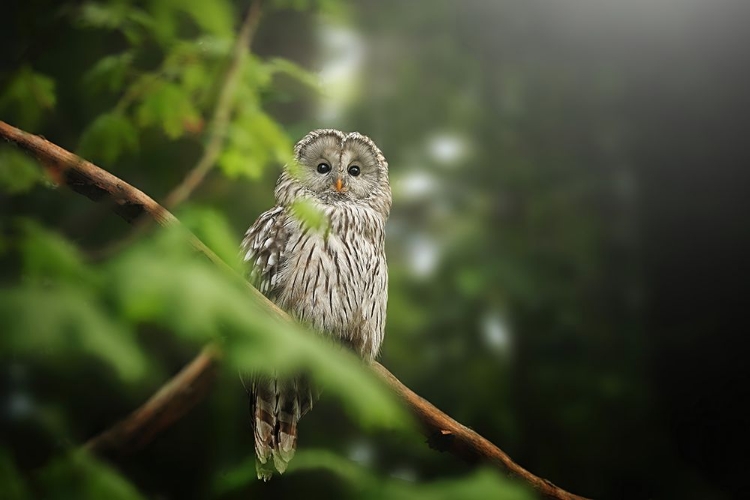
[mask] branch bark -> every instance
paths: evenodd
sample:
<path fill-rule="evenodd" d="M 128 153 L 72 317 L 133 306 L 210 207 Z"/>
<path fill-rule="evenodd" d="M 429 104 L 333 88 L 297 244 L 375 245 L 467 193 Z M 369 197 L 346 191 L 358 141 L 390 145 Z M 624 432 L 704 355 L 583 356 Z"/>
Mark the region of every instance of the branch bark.
<path fill-rule="evenodd" d="M 584 500 L 584 498 L 561 489 L 548 480 L 538 477 L 517 464 L 503 451 L 478 433 L 456 421 L 410 389 L 382 365 L 376 362 L 371 366 L 375 372 L 408 407 L 422 427 L 422 431 L 430 447 L 442 452 L 449 452 L 471 463 L 482 462 L 489 463 L 532 486 L 536 491 L 548 498 L 574 500 Z"/>
<path fill-rule="evenodd" d="M 97 202 L 112 200 L 113 211 L 129 222 L 133 222 L 144 214 L 162 225 L 180 223 L 171 213 L 141 191 L 113 175 L 42 138 L 25 132 L 0 121 L 0 136 L 35 156 L 57 179 L 71 187 L 75 191 Z M 119 423 L 90 440 L 85 446 L 92 451 L 133 451 L 148 444 L 156 435 L 183 416 L 209 392 L 219 357 L 217 349 L 209 346 L 144 404 Z M 374 363 L 371 368 L 402 400 L 419 421 L 431 447 L 448 452 L 471 462 L 486 462 L 524 481 L 546 498 L 569 500 L 586 500 L 556 486 L 547 480 L 534 475 L 517 464 L 504 452 L 479 434 L 457 422 L 408 388 L 379 363 Z M 286 321 L 294 321 L 247 282 L 249 289 L 269 313 Z M 229 272 L 234 272 L 198 239 L 194 237 L 193 246 Z"/>

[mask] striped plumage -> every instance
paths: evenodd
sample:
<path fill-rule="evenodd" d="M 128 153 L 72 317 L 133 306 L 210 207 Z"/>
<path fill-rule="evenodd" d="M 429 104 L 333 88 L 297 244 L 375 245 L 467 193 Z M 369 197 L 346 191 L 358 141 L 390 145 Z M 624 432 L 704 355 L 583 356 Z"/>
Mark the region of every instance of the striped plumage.
<path fill-rule="evenodd" d="M 275 192 L 277 205 L 261 215 L 248 230 L 242 245 L 245 260 L 251 264 L 251 278 L 261 291 L 282 308 L 314 330 L 331 337 L 350 347 L 369 363 L 376 357 L 383 341 L 387 299 L 387 267 L 384 249 L 384 227 L 390 210 L 391 200 L 387 162 L 378 148 L 370 139 L 357 133 L 346 134 L 328 128 L 311 132 L 295 145 L 295 159 L 281 174 Z M 248 389 L 250 398 L 259 478 L 266 480 L 276 471 L 283 473 L 295 452 L 298 419 L 311 408 L 316 396 L 315 391 L 302 375 L 289 380 L 255 376 Z M 325 215 L 326 227 L 312 227 L 295 215 L 294 205 L 304 199 Z"/>

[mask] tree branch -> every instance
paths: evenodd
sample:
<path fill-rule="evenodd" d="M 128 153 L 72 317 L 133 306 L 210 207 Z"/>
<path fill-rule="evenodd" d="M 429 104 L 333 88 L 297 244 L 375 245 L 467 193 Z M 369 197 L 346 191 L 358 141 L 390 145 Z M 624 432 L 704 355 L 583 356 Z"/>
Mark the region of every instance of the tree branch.
<path fill-rule="evenodd" d="M 164 226 L 179 223 L 173 215 L 144 193 L 113 175 L 40 137 L 26 133 L 0 120 L 0 136 L 35 156 L 51 173 L 55 178 L 68 185 L 75 191 L 97 202 L 112 200 L 115 212 L 130 223 L 145 214 Z M 197 357 L 144 404 L 115 426 L 90 440 L 85 446 L 92 451 L 132 451 L 146 445 L 159 433 L 184 415 L 208 393 L 218 360 L 218 350 L 208 346 Z M 409 389 L 384 367 L 376 362 L 371 368 L 402 400 L 419 421 L 431 447 L 451 453 L 471 462 L 487 462 L 524 481 L 548 499 L 583 500 L 583 497 L 566 492 L 545 479 L 539 478 L 514 462 L 499 448 L 475 432 L 457 422 Z M 293 321 L 290 317 L 248 283 L 248 288 L 269 313 L 286 321 Z M 193 245 L 221 267 L 234 272 L 198 239 L 194 238 Z"/>
<path fill-rule="evenodd" d="M 146 194 L 106 171 L 39 136 L 27 133 L 0 120 L 0 136 L 31 154 L 41 163 L 56 182 L 68 185 L 72 190 L 98 203 L 112 201 L 114 212 L 131 224 L 142 215 L 146 215 L 161 225 L 166 226 L 179 222 L 172 214 Z"/>
<path fill-rule="evenodd" d="M 115 425 L 89 440 L 83 447 L 89 451 L 100 454 L 110 452 L 127 453 L 135 451 L 147 445 L 162 431 L 166 429 L 186 414 L 207 396 L 211 389 L 215 380 L 217 364 L 221 357 L 220 350 L 210 345 L 205 347 L 200 354 L 164 385 L 141 406 Z"/>
<path fill-rule="evenodd" d="M 478 433 L 456 421 L 407 387 L 381 364 L 376 362 L 371 366 L 375 373 L 400 397 L 417 419 L 430 447 L 442 452 L 447 452 L 460 457 L 470 463 L 483 462 L 490 463 L 529 484 L 538 492 L 548 498 L 574 500 L 584 500 L 584 498 L 570 493 L 558 487 L 548 480 L 538 477 L 517 464 L 503 451 Z"/>
<path fill-rule="evenodd" d="M 233 48 L 231 61 L 224 78 L 212 119 L 209 125 L 209 139 L 202 156 L 194 167 L 186 176 L 165 198 L 164 205 L 172 209 L 187 199 L 203 180 L 209 171 L 213 168 L 220 153 L 225 139 L 233 106 L 235 91 L 239 82 L 242 64 L 245 59 L 261 16 L 261 0 L 254 0 L 248 11 Z"/>

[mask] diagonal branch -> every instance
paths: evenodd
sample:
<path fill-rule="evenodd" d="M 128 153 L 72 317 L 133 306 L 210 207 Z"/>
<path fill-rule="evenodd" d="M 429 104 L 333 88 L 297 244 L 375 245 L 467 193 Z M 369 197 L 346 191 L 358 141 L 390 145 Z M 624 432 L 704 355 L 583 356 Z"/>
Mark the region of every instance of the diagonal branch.
<path fill-rule="evenodd" d="M 89 440 L 84 446 L 88 451 L 103 454 L 111 451 L 123 453 L 133 452 L 147 445 L 161 432 L 169 427 L 188 413 L 191 409 L 205 398 L 212 388 L 216 375 L 217 365 L 221 357 L 220 350 L 210 345 L 203 348 L 200 354 L 164 385 L 141 406 L 120 422 Z"/>
<path fill-rule="evenodd" d="M 248 11 L 234 46 L 231 61 L 224 78 L 214 113 L 208 128 L 209 132 L 209 138 L 203 154 L 196 164 L 179 185 L 174 188 L 165 198 L 164 205 L 172 209 L 187 199 L 200 184 L 208 173 L 214 166 L 221 152 L 226 135 L 234 102 L 235 92 L 240 79 L 242 65 L 246 57 L 261 15 L 261 0 L 254 0 Z"/>
<path fill-rule="evenodd" d="M 108 172 L 39 136 L 28 133 L 12 126 L 0 120 L 0 136 L 34 156 L 56 182 L 68 185 L 72 190 L 96 202 L 111 206 L 113 211 L 129 223 L 137 224 L 145 217 L 163 226 L 180 224 L 176 217 L 152 198 L 128 183 Z M 276 317 L 288 321 L 293 321 L 279 307 L 267 300 L 260 292 L 247 282 L 198 238 L 192 235 L 190 239 L 193 247 L 207 257 L 215 264 L 245 283 L 252 294 L 267 306 L 267 310 Z"/>
<path fill-rule="evenodd" d="M 394 375 L 376 361 L 372 366 L 373 370 L 408 407 L 421 425 L 430 447 L 442 452 L 446 451 L 461 458 L 470 463 L 482 462 L 489 463 L 532 486 L 536 491 L 548 498 L 575 500 L 584 498 L 568 492 L 558 487 L 551 482 L 535 475 L 514 462 L 506 453 L 478 433 L 456 421 L 407 387 Z"/>
<path fill-rule="evenodd" d="M 144 193 L 113 175 L 40 137 L 27 133 L 0 121 L 0 136 L 35 156 L 58 180 L 67 184 L 75 191 L 97 202 L 112 200 L 115 212 L 130 223 L 145 215 L 162 225 L 180 223 L 173 215 Z M 168 382 L 149 400 L 123 420 L 89 441 L 85 446 L 92 451 L 133 451 L 148 444 L 154 437 L 184 415 L 208 393 L 219 358 L 218 351 L 209 346 L 185 368 Z M 431 447 L 448 452 L 471 462 L 486 462 L 524 481 L 545 497 L 554 499 L 585 500 L 560 488 L 522 468 L 500 449 L 482 436 L 457 422 L 409 389 L 384 367 L 378 363 L 373 363 L 372 369 L 402 400 L 419 421 Z M 267 312 L 286 321 L 293 320 L 248 283 L 248 287 Z M 229 272 L 234 272 L 197 238 L 193 238 L 193 246 Z"/>

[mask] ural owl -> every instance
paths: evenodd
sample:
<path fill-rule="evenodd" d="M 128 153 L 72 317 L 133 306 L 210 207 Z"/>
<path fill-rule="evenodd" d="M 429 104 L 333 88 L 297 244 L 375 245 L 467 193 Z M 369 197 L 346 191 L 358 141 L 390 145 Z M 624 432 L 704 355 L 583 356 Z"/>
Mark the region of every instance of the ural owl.
<path fill-rule="evenodd" d="M 387 161 L 371 139 L 358 133 L 346 134 L 336 129 L 310 131 L 294 148 L 294 161 L 280 174 L 275 191 L 276 206 L 261 215 L 248 230 L 242 244 L 244 259 L 252 265 L 250 276 L 260 291 L 303 324 L 350 347 L 369 363 L 376 357 L 383 341 L 387 299 L 387 267 L 384 249 L 384 227 L 390 211 L 391 201 Z M 255 376 L 248 387 L 254 433 L 258 477 L 267 481 L 275 471 L 283 473 L 295 452 L 297 437 L 297 421 L 311 408 L 315 398 L 313 389 L 302 376 L 286 380 Z M 326 230 L 315 230 L 294 214 L 295 203 L 310 203 L 326 217 Z"/>

